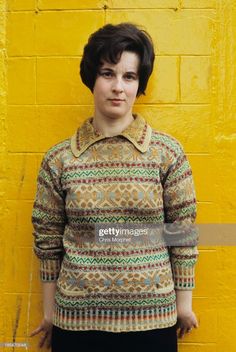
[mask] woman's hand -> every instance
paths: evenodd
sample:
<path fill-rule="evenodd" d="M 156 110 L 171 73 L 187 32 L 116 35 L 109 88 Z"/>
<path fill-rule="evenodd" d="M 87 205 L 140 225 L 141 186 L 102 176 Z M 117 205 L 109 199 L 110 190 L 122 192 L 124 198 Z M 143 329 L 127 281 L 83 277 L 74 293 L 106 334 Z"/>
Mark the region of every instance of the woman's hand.
<path fill-rule="evenodd" d="M 44 318 L 39 326 L 35 330 L 31 332 L 30 337 L 34 336 L 40 333 L 41 332 L 43 333 L 40 339 L 38 347 L 41 348 L 43 347 L 46 342 L 46 347 L 49 348 L 51 347 L 51 340 L 52 330 L 53 324 L 51 320 L 48 320 Z"/>
<path fill-rule="evenodd" d="M 179 332 L 178 337 L 181 338 L 183 337 L 185 333 L 187 333 L 191 332 L 192 328 L 198 328 L 198 322 L 194 312 L 190 309 L 177 309 L 177 329 L 179 329 Z"/>
<path fill-rule="evenodd" d="M 30 335 L 30 337 L 31 337 L 38 334 L 42 331 L 42 335 L 40 338 L 39 344 L 39 348 L 43 347 L 46 342 L 47 349 L 48 348 L 50 348 L 51 344 L 51 339 L 53 323 L 53 315 L 54 309 L 55 295 L 57 283 L 56 281 L 54 282 L 43 282 L 42 286 L 43 288 L 43 315 L 44 317 L 41 323 Z"/>
<path fill-rule="evenodd" d="M 193 311 L 192 310 L 192 291 L 190 290 L 176 290 L 177 315 L 177 329 L 179 329 L 179 332 L 178 337 L 181 338 L 183 337 L 185 333 L 189 333 L 192 329 L 194 326 L 194 328 L 198 328 L 198 322 L 196 317 Z"/>

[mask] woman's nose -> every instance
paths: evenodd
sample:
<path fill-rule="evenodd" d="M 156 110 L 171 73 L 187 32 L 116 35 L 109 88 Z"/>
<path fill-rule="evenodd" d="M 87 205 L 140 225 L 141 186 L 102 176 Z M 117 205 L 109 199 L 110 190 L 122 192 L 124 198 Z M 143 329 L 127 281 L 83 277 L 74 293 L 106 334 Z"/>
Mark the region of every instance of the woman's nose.
<path fill-rule="evenodd" d="M 124 89 L 123 86 L 122 80 L 118 78 L 116 78 L 113 83 L 113 87 L 112 88 L 113 92 L 119 92 L 119 93 L 123 92 Z"/>

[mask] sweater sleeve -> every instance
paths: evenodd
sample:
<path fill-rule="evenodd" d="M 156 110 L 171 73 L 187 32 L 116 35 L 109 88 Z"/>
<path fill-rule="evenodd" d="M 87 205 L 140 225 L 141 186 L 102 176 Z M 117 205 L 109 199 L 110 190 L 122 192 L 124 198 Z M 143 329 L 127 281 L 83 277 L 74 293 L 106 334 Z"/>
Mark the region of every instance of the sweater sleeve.
<path fill-rule="evenodd" d="M 60 160 L 52 156 L 50 152 L 47 152 L 44 156 L 41 164 L 37 180 L 37 190 L 32 213 L 32 218 L 34 241 L 34 252 L 40 260 L 40 275 L 41 281 L 45 282 L 56 281 L 59 275 L 62 257 L 63 257 L 63 247 L 62 238 L 66 221 L 64 195 L 60 183 Z"/>
<path fill-rule="evenodd" d="M 184 226 L 190 229 L 189 238 L 196 238 L 196 230 L 193 224 L 196 218 L 196 197 L 191 167 L 181 145 L 178 143 L 177 153 L 174 158 L 172 157 L 171 167 L 169 167 L 165 178 L 163 190 L 163 195 L 165 215 L 165 223 L 170 223 Z M 195 286 L 194 270 L 198 255 L 198 250 L 195 241 L 186 246 L 185 245 L 177 246 L 174 244 L 169 246 L 169 250 L 172 268 L 175 289 L 182 290 L 192 290 Z"/>

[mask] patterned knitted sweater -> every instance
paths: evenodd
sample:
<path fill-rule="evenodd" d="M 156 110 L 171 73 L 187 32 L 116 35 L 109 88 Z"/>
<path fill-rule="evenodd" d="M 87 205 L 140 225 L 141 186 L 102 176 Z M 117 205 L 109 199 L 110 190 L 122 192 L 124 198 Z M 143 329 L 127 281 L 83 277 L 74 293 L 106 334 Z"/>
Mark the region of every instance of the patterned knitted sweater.
<path fill-rule="evenodd" d="M 34 201 L 32 217 L 35 253 L 40 260 L 40 275 L 42 282 L 56 281 L 56 290 L 53 323 L 60 328 L 70 330 L 99 330 L 115 332 L 147 330 L 168 327 L 175 324 L 177 319 L 175 290 L 192 290 L 194 286 L 194 269 L 198 254 L 197 246 L 168 247 L 164 245 L 135 243 L 111 245 L 100 244 L 95 238 L 95 224 L 104 224 L 157 224 L 181 222 L 193 223 L 196 216 L 196 201 L 191 168 L 181 145 L 176 139 L 165 133 L 153 130 L 142 116 L 134 115 L 134 120 L 121 134 L 107 138 L 93 128 L 91 117 L 86 120 L 73 136 L 51 147 L 44 155 L 38 175 L 36 196 Z"/>

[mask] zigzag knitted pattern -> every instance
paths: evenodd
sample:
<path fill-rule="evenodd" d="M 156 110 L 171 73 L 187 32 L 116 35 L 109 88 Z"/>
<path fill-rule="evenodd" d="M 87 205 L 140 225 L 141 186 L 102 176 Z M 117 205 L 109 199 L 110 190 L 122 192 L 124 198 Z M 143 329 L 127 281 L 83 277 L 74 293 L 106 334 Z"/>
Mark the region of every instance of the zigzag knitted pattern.
<path fill-rule="evenodd" d="M 198 254 L 197 246 L 166 247 L 166 245 L 134 241 L 127 243 L 116 241 L 108 243 L 96 234 L 96 226 L 106 225 L 107 229 L 113 225 L 127 226 L 138 225 L 140 229 L 144 229 L 146 224 L 157 224 L 181 222 L 188 224 L 195 222 L 196 212 L 196 200 L 191 168 L 181 145 L 176 139 L 169 135 L 152 129 L 140 115 L 134 115 L 134 121 L 120 134 L 113 137 L 106 137 L 94 129 L 91 118 L 87 119 L 71 138 L 65 140 L 50 148 L 44 155 L 39 172 L 37 183 L 37 191 L 33 207 L 32 220 L 34 228 L 34 252 L 40 260 L 40 275 L 43 282 L 57 281 L 53 322 L 59 328 L 71 330 L 100 330 L 117 332 L 126 331 L 137 331 L 168 327 L 174 325 L 177 319 L 175 290 L 194 289 L 194 269 Z"/>

